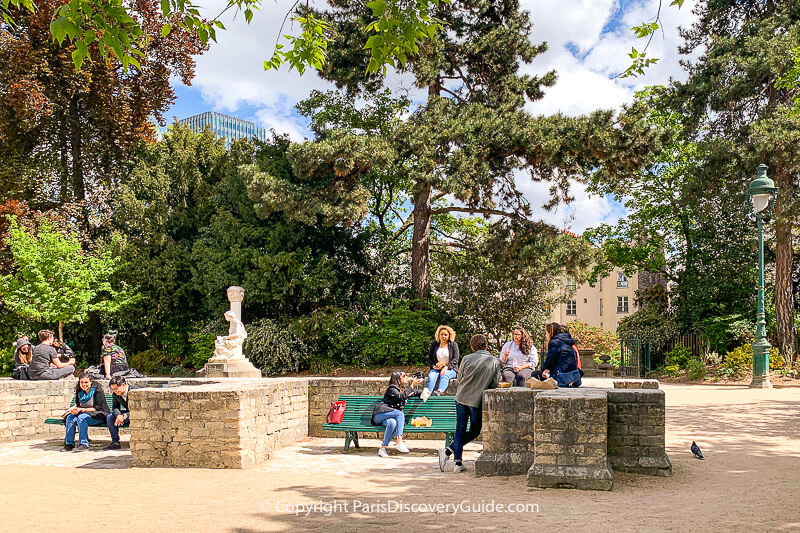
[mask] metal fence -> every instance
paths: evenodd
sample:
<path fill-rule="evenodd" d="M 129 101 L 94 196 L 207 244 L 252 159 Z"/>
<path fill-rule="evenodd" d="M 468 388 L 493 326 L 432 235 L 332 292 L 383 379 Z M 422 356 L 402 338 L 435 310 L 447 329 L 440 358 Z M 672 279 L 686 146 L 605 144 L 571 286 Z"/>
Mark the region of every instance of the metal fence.
<path fill-rule="evenodd" d="M 666 355 L 677 346 L 684 346 L 690 348 L 692 355 L 699 358 L 705 354 L 706 348 L 706 342 L 702 334 L 692 333 L 694 334 L 683 334 L 668 342 L 663 346 L 655 349 L 646 341 L 622 341 L 621 346 L 621 358 L 620 369 L 623 377 L 639 378 L 658 367 L 667 364 Z"/>

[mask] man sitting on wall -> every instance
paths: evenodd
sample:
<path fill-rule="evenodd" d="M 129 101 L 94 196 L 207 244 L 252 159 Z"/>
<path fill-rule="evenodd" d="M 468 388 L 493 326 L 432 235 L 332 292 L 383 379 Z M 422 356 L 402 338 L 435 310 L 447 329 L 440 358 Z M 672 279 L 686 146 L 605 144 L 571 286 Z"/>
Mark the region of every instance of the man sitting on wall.
<path fill-rule="evenodd" d="M 51 330 L 42 330 L 38 332 L 40 343 L 33 349 L 30 363 L 28 369 L 28 373 L 31 380 L 55 380 L 71 376 L 75 373 L 75 358 L 70 358 L 66 361 L 62 361 L 58 353 L 53 346 L 54 334 Z"/>
<path fill-rule="evenodd" d="M 129 419 L 130 413 L 128 405 L 128 397 L 130 390 L 138 389 L 139 387 L 127 383 L 125 378 L 120 376 L 115 376 L 109 381 L 109 386 L 113 394 L 112 399 L 112 412 L 108 415 L 106 420 L 112 443 L 104 449 L 107 450 L 116 450 L 121 449 L 119 430 L 120 427 L 129 425 Z"/>

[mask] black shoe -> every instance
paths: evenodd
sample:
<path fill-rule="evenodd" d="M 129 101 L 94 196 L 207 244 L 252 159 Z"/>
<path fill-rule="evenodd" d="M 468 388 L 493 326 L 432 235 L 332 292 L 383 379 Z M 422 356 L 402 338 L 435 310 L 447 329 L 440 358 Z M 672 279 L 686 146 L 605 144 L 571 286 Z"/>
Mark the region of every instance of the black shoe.
<path fill-rule="evenodd" d="M 106 447 L 102 449 L 105 450 L 117 450 L 121 449 L 121 444 L 117 442 L 113 442 Z"/>
<path fill-rule="evenodd" d="M 76 452 L 80 452 L 87 451 L 91 448 L 87 445 L 78 445 L 78 446 L 74 448 L 75 453 Z"/>
<path fill-rule="evenodd" d="M 65 444 L 60 450 L 60 451 L 65 452 L 69 452 L 74 450 L 75 446 L 71 444 Z"/>

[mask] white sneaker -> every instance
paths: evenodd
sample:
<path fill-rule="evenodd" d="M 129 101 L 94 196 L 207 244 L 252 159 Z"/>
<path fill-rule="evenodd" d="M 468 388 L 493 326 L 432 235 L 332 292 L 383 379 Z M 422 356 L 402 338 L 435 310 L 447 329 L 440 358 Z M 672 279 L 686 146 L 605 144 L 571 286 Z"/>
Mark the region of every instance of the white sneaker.
<path fill-rule="evenodd" d="M 454 465 L 454 473 L 458 474 L 459 473 L 465 472 L 467 470 L 466 466 L 462 464 L 463 465 Z"/>
<path fill-rule="evenodd" d="M 429 397 L 430 397 L 431 393 L 431 391 L 426 387 L 425 387 L 422 392 L 420 396 L 423 402 L 426 402 Z"/>
<path fill-rule="evenodd" d="M 378 452 L 377 455 L 382 458 L 389 458 L 389 456 L 384 447 L 380 447 Z"/>
<path fill-rule="evenodd" d="M 448 457 L 446 453 L 446 448 L 440 448 L 438 451 L 438 458 L 439 466 L 441 471 L 444 472 L 445 467 L 448 459 Z"/>
<path fill-rule="evenodd" d="M 396 447 L 397 451 L 401 452 L 402 453 L 409 453 L 409 450 L 402 440 L 401 442 L 397 442 Z"/>

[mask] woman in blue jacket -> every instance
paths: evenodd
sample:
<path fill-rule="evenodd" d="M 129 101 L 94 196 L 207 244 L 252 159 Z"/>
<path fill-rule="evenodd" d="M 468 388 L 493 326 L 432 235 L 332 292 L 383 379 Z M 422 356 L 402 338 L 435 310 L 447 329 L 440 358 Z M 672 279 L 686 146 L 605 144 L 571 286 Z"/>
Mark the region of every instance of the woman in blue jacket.
<path fill-rule="evenodd" d="M 583 373 L 577 366 L 577 352 L 574 347 L 575 343 L 570 334 L 560 324 L 553 322 L 545 325 L 547 348 L 547 355 L 543 365 L 542 378 L 553 377 L 557 382 L 559 387 L 580 387 Z"/>

